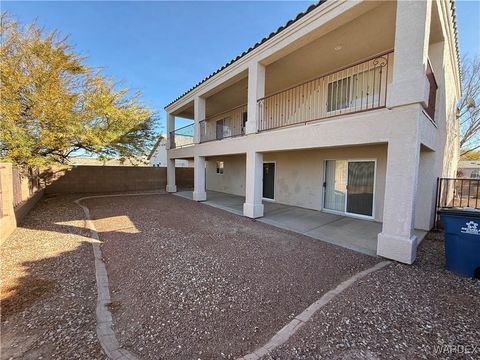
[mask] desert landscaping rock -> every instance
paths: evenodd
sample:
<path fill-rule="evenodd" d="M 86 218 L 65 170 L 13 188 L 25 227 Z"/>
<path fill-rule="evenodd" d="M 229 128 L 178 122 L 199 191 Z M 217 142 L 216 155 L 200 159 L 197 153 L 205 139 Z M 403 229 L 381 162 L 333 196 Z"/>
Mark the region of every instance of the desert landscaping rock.
<path fill-rule="evenodd" d="M 378 263 L 381 259 L 360 254 L 219 210 L 208 206 L 170 195 L 157 195 L 149 197 L 102 198 L 85 200 L 103 244 L 102 250 L 110 280 L 113 321 L 117 337 L 122 346 L 145 359 L 167 358 L 172 359 L 189 359 L 236 358 L 250 352 L 270 339 L 274 334 L 325 293 L 353 275 Z"/>
<path fill-rule="evenodd" d="M 104 351 L 110 359 L 136 360 L 137 356 L 122 348 L 115 335 L 113 329 L 112 316 L 110 310 L 112 306 L 109 288 L 108 276 L 101 252 L 99 237 L 95 227 L 91 220 L 89 208 L 81 204 L 83 200 L 94 198 L 105 197 L 126 196 L 127 194 L 123 195 L 104 195 L 85 197 L 75 200 L 75 203 L 83 209 L 86 221 L 85 224 L 90 231 L 90 236 L 93 240 L 92 244 L 94 257 L 94 262 L 97 290 L 96 317 L 97 323 L 96 330 L 99 341 Z M 136 196 L 150 196 L 150 193 L 146 193 Z"/>
<path fill-rule="evenodd" d="M 56 198 L 44 198 L 28 216 L 25 221 L 2 245 L 0 250 L 2 315 L 1 324 L 1 359 L 105 359 L 95 332 L 95 310 L 96 294 L 94 264 L 90 237 L 84 226 L 84 218 L 82 210 L 72 202 L 75 197 L 64 196 Z"/>
<path fill-rule="evenodd" d="M 395 263 L 362 279 L 314 315 L 310 322 L 306 323 L 288 342 L 269 354 L 265 359 L 455 359 L 480 359 L 480 281 L 463 278 L 444 270 L 442 237 L 431 233 L 420 246 L 416 263 L 411 266 Z M 477 346 L 476 351 L 468 353 L 436 353 L 441 345 L 468 346 L 471 352 L 473 346 Z"/>
<path fill-rule="evenodd" d="M 1 359 L 106 359 L 97 336 L 105 336 L 118 348 L 109 355 L 122 360 L 133 353 L 144 359 L 235 359 L 246 355 L 268 343 L 283 328 L 294 328 L 295 333 L 261 354 L 263 359 L 431 359 L 442 358 L 477 359 L 480 353 L 480 321 L 480 281 L 463 278 L 444 270 L 442 237 L 433 233 L 420 245 L 416 263 L 411 266 L 393 263 L 357 279 L 356 275 L 381 263 L 382 259 L 360 254 L 168 194 L 150 196 L 126 196 L 89 199 L 84 202 L 89 208 L 102 244 L 98 254 L 106 264 L 107 270 L 96 274 L 100 284 L 109 284 L 108 307 L 105 313 L 114 328 L 96 322 L 97 292 L 91 234 L 85 226 L 83 210 L 72 201 L 81 195 L 44 198 L 0 249 L 2 290 Z M 478 346 L 474 353 L 436 354 L 440 345 Z M 357 280 L 334 297 L 327 295 L 352 276 Z M 311 315 L 303 312 L 326 294 L 327 301 Z"/>
<path fill-rule="evenodd" d="M 329 291 L 293 319 L 270 339 L 268 343 L 257 349 L 253 352 L 242 357 L 241 360 L 247 360 L 258 359 L 271 352 L 278 347 L 287 342 L 289 338 L 299 330 L 301 326 L 308 322 L 313 315 L 323 307 L 357 281 L 373 272 L 377 271 L 390 264 L 390 261 L 383 261 L 366 270 L 360 272 L 339 284 L 336 288 Z"/>

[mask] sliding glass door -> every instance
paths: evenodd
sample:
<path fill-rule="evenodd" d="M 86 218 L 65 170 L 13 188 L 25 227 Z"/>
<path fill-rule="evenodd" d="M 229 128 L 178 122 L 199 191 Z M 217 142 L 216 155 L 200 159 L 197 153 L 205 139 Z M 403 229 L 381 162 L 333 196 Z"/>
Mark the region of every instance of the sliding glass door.
<path fill-rule="evenodd" d="M 375 174 L 375 161 L 352 161 L 348 163 L 348 178 L 347 199 L 346 212 L 348 213 L 362 215 L 372 217 L 373 213 L 374 178 Z"/>
<path fill-rule="evenodd" d="M 327 160 L 325 168 L 325 181 L 324 186 L 325 190 L 324 199 L 324 208 L 332 211 L 364 216 L 373 217 L 374 190 L 375 168 L 375 161 L 358 161 L 336 160 Z"/>
<path fill-rule="evenodd" d="M 326 160 L 325 185 L 324 208 L 335 211 L 344 212 L 345 210 L 345 205 L 347 189 L 347 161 L 341 160 Z"/>

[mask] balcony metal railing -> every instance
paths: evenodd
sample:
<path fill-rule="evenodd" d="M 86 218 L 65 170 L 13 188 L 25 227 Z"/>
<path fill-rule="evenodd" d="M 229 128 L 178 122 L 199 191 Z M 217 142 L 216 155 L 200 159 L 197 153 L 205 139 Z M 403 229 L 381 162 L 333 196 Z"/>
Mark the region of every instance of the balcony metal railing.
<path fill-rule="evenodd" d="M 185 147 L 183 146 L 189 146 L 194 144 L 194 129 L 195 131 L 194 123 L 183 127 L 170 132 L 170 149 Z"/>
<path fill-rule="evenodd" d="M 385 107 L 389 69 L 393 56 L 393 51 L 390 50 L 369 59 L 323 75 L 314 79 L 270 95 L 258 100 L 259 121 L 258 128 L 261 131 L 313 121 L 340 115 L 366 111 Z"/>
<path fill-rule="evenodd" d="M 200 143 L 245 135 L 245 127 L 247 119 L 247 105 L 244 104 L 209 117 L 204 120 L 199 122 L 200 128 Z"/>

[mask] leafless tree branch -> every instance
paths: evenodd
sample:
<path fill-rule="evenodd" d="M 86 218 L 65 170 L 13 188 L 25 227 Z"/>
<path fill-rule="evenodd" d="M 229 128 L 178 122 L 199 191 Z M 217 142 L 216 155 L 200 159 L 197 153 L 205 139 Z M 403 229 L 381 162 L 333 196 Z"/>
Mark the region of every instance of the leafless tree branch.
<path fill-rule="evenodd" d="M 480 59 L 478 55 L 472 58 L 470 57 L 463 57 L 461 63 L 462 88 L 463 94 L 458 104 L 457 118 L 459 119 L 460 129 L 460 147 L 462 156 L 475 150 L 480 148 Z"/>

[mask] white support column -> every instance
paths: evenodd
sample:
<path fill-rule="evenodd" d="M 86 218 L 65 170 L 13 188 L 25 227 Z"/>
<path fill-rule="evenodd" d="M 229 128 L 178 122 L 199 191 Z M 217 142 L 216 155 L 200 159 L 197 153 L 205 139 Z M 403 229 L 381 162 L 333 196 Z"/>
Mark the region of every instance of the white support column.
<path fill-rule="evenodd" d="M 201 156 L 194 156 L 194 185 L 193 200 L 198 201 L 206 201 L 205 172 L 205 157 Z"/>
<path fill-rule="evenodd" d="M 255 133 L 257 132 L 258 128 L 259 110 L 258 112 L 257 100 L 265 96 L 265 66 L 257 62 L 253 62 L 249 65 L 248 76 L 248 98 L 247 113 L 246 134 Z"/>
<path fill-rule="evenodd" d="M 251 151 L 246 154 L 246 199 L 243 208 L 243 215 L 252 218 L 258 218 L 263 216 L 264 212 L 264 207 L 262 203 L 263 187 L 263 154 L 258 152 Z"/>
<path fill-rule="evenodd" d="M 173 146 L 172 146 L 174 142 L 174 139 L 171 138 L 171 132 L 175 130 L 175 117 L 173 114 L 169 113 L 167 113 L 167 140 L 168 138 L 167 145 L 167 150 L 175 147 Z"/>
<path fill-rule="evenodd" d="M 173 159 L 167 158 L 167 180 L 166 191 L 169 192 L 176 192 L 177 190 L 175 176 L 175 159 Z"/>
<path fill-rule="evenodd" d="M 414 139 L 409 140 L 403 137 L 389 141 L 388 146 L 386 180 L 383 221 L 382 232 L 378 235 L 377 254 L 381 256 L 405 263 L 410 264 L 415 260 L 417 244 L 417 239 L 414 233 L 414 228 L 417 186 L 419 171 L 420 143 Z"/>
<path fill-rule="evenodd" d="M 398 0 L 397 4 L 394 57 L 393 76 L 392 84 L 388 88 L 387 107 L 390 108 L 408 104 L 419 103 L 426 107 L 428 103 L 429 84 L 426 77 L 432 5 L 430 0 L 414 1 Z"/>
<path fill-rule="evenodd" d="M 194 143 L 196 144 L 200 143 L 201 139 L 200 130 L 200 121 L 201 121 L 205 120 L 206 114 L 206 103 L 205 98 L 198 96 L 194 98 L 194 119 L 195 123 L 194 138 Z"/>

